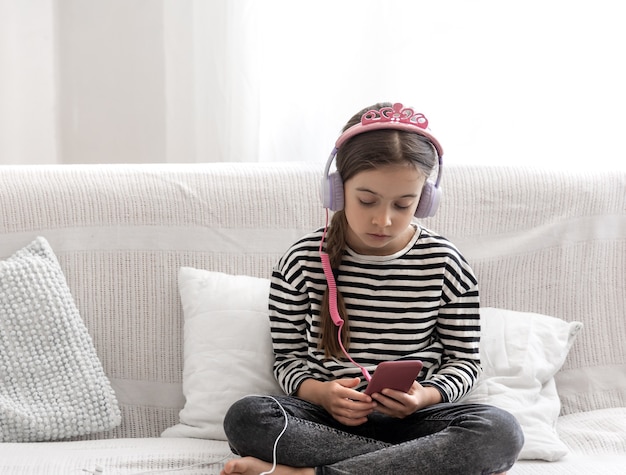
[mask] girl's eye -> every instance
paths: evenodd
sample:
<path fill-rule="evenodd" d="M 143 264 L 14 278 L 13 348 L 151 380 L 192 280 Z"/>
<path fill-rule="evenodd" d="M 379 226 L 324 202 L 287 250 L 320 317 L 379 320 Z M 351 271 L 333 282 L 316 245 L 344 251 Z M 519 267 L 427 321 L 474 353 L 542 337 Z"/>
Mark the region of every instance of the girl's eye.
<path fill-rule="evenodd" d="M 371 206 L 375 203 L 371 201 L 369 201 L 359 200 L 360 204 L 364 206 Z"/>

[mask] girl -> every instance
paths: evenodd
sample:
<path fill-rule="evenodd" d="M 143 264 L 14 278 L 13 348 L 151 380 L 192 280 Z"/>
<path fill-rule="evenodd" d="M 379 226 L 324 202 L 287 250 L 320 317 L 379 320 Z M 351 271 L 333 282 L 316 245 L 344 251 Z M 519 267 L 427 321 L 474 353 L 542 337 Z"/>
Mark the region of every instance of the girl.
<path fill-rule="evenodd" d="M 511 414 L 490 406 L 454 403 L 470 391 L 479 373 L 479 298 L 477 282 L 469 264 L 449 241 L 416 223 L 413 218 L 433 215 L 438 203 L 442 148 L 428 129 L 425 117 L 400 104 L 381 103 L 361 111 L 346 124 L 326 167 L 324 182 L 324 206 L 335 211 L 331 225 L 303 237 L 286 252 L 273 271 L 270 295 L 270 321 L 275 357 L 274 374 L 288 396 L 250 396 L 236 402 L 226 414 L 224 426 L 233 452 L 243 457 L 227 463 L 222 474 L 394 474 L 502 474 L 514 464 L 524 440 L 518 423 Z M 424 368 L 407 392 L 386 388 L 369 396 L 362 391 L 368 383 L 360 378 L 361 366 L 366 380 L 382 361 L 399 360 L 421 360 Z M 321 256 L 327 255 L 330 261 L 325 275 Z M 337 173 L 327 174 L 336 155 Z M 436 171 L 436 184 L 428 179 Z"/>

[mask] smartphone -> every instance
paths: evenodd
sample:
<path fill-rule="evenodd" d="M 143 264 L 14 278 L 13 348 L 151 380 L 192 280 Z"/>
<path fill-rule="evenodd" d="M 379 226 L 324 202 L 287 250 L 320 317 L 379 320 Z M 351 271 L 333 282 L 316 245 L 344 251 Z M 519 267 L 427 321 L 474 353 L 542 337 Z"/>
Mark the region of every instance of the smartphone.
<path fill-rule="evenodd" d="M 404 392 L 408 392 L 413 383 L 416 379 L 423 366 L 422 361 L 412 360 L 401 360 L 399 361 L 386 361 L 379 364 L 376 369 L 372 378 L 364 392 L 366 394 L 370 395 L 374 393 L 379 393 L 385 388 L 393 389 Z"/>

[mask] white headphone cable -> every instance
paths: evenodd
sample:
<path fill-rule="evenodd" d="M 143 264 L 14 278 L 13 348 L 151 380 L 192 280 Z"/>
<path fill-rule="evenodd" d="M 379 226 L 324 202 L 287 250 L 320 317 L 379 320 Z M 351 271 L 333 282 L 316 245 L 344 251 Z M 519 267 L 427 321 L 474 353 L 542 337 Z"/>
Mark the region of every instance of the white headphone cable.
<path fill-rule="evenodd" d="M 272 399 L 279 407 L 283 414 L 285 423 L 282 430 L 279 434 L 274 442 L 273 446 L 272 455 L 272 468 L 268 471 L 260 473 L 259 475 L 269 475 L 273 473 L 276 469 L 277 465 L 277 446 L 279 441 L 288 428 L 288 417 L 286 412 L 284 408 L 276 398 L 272 396 L 266 395 L 251 395 L 254 397 L 264 397 Z"/>

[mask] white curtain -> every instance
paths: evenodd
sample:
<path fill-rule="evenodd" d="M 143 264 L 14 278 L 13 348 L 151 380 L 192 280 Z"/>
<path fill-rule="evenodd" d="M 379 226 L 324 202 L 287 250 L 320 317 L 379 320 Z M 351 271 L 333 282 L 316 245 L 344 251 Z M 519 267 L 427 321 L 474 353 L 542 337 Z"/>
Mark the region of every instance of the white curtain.
<path fill-rule="evenodd" d="M 53 7 L 51 1 L 42 2 L 35 0 L 0 0 L 0 164 L 13 163 L 55 163 L 58 159 L 55 110 L 56 94 L 56 81 L 54 70 L 55 44 L 53 38 Z"/>
<path fill-rule="evenodd" d="M 428 116 L 433 131 L 443 143 L 448 164 L 462 162 L 594 167 L 625 166 L 626 148 L 621 138 L 626 126 L 626 74 L 621 61 L 626 37 L 617 4 L 610 0 L 583 1 L 413 0 L 318 0 L 314 2 L 283 0 L 0 0 L 0 163 L 202 162 L 207 161 L 325 161 L 342 124 L 358 109 L 383 99 L 415 106 Z"/>

